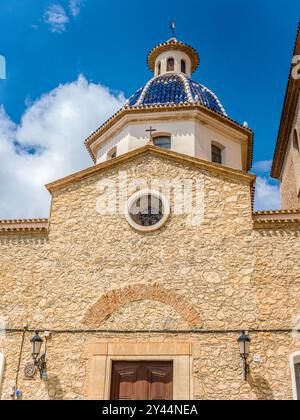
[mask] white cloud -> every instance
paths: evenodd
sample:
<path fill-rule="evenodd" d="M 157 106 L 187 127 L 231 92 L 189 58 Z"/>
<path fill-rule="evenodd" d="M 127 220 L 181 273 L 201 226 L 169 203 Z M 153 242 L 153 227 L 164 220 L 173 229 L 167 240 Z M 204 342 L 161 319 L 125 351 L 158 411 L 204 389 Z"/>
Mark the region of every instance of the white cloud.
<path fill-rule="evenodd" d="M 15 124 L 5 112 L 4 108 L 0 106 L 0 154 L 1 158 L 0 173 L 0 219 L 40 217 L 48 217 L 51 196 L 43 186 L 47 183 L 92 165 L 92 161 L 84 146 L 84 139 L 122 106 L 125 100 L 122 94 L 114 95 L 105 87 L 88 82 L 82 75 L 77 80 L 69 84 L 61 85 L 54 90 L 44 95 L 35 102 L 29 102 L 19 125 Z M 280 205 L 279 187 L 269 177 L 261 175 L 257 177 L 255 206 L 255 210 L 279 209 Z M 258 171 L 267 173 L 271 163 L 257 162 L 253 167 Z M 25 152 L 34 146 L 38 152 L 32 155 Z M 15 147 L 16 141 L 19 146 Z"/>
<path fill-rule="evenodd" d="M 1 157 L 0 176 L 0 219 L 13 218 L 48 217 L 49 213 L 50 195 L 43 186 L 47 183 L 92 165 L 92 161 L 84 146 L 84 139 L 123 105 L 124 99 L 123 94 L 114 95 L 105 87 L 88 82 L 82 75 L 75 82 L 63 85 L 46 94 L 28 107 L 23 116 L 20 125 L 16 125 L 5 112 L 4 107 L 0 108 L 0 153 Z M 28 154 L 25 150 L 34 146 L 39 152 L 32 155 Z M 15 146 L 16 141 L 19 146 Z"/>
<path fill-rule="evenodd" d="M 264 161 L 260 161 L 256 162 L 253 166 L 253 170 L 256 172 L 266 174 L 266 173 L 270 173 L 272 166 L 272 160 L 266 160 Z"/>
<path fill-rule="evenodd" d="M 257 175 L 256 189 L 255 198 L 255 210 L 273 210 L 280 209 L 281 205 L 279 186 L 277 182 L 273 179 L 270 176 L 271 169 L 272 165 L 272 160 L 257 161 L 253 166 L 253 170 Z"/>
<path fill-rule="evenodd" d="M 71 14 L 74 17 L 78 16 L 80 12 L 80 8 L 82 5 L 84 0 L 69 0 L 69 6 Z"/>
<path fill-rule="evenodd" d="M 76 18 L 80 13 L 81 7 L 85 0 L 69 0 L 68 4 L 69 12 L 69 16 L 65 9 L 60 3 L 56 3 L 49 5 L 44 14 L 44 21 L 49 27 L 51 32 L 56 33 L 61 33 L 67 30 L 67 25 L 70 21 L 70 17 Z"/>
<path fill-rule="evenodd" d="M 44 14 L 44 19 L 45 23 L 49 25 L 51 32 L 58 33 L 64 32 L 66 29 L 66 27 L 69 22 L 69 18 L 64 8 L 59 4 L 51 4 L 46 10 Z"/>
<path fill-rule="evenodd" d="M 255 210 L 275 210 L 280 209 L 281 205 L 280 197 L 279 186 L 273 183 L 270 178 L 258 176 L 256 181 L 255 200 Z"/>

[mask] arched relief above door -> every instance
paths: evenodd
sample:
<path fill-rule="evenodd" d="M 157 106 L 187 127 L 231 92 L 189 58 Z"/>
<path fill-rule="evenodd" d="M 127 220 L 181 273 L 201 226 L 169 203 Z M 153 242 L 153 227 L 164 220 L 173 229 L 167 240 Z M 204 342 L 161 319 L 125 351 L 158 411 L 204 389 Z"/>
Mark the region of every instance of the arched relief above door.
<path fill-rule="evenodd" d="M 170 306 L 184 319 L 190 328 L 202 326 L 202 320 L 199 314 L 191 304 L 182 296 L 176 293 L 166 289 L 159 284 L 156 283 L 151 285 L 141 284 L 135 284 L 119 289 L 112 290 L 104 295 L 94 304 L 88 309 L 84 319 L 84 324 L 92 328 L 98 328 L 109 316 L 122 307 L 131 303 L 145 300 L 159 302 Z"/>
<path fill-rule="evenodd" d="M 102 322 L 100 326 L 102 330 L 181 330 L 185 330 L 190 328 L 186 320 L 172 307 L 163 303 L 151 300 L 143 300 L 132 302 L 119 308 L 110 315 L 108 319 Z"/>

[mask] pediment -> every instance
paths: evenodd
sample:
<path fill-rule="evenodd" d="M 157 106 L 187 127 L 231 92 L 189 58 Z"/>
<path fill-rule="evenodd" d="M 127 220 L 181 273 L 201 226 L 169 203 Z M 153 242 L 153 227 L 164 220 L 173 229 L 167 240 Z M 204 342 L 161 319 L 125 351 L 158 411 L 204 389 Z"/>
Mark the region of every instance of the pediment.
<path fill-rule="evenodd" d="M 81 181 L 85 179 L 96 175 L 108 169 L 120 167 L 124 163 L 132 161 L 133 162 L 141 156 L 145 155 L 156 156 L 171 161 L 177 162 L 181 164 L 197 168 L 232 179 L 236 179 L 243 180 L 251 185 L 255 182 L 256 176 L 252 174 L 242 171 L 219 165 L 203 160 L 160 148 L 149 144 L 119 157 L 84 170 L 46 185 L 46 187 L 50 193 Z"/>

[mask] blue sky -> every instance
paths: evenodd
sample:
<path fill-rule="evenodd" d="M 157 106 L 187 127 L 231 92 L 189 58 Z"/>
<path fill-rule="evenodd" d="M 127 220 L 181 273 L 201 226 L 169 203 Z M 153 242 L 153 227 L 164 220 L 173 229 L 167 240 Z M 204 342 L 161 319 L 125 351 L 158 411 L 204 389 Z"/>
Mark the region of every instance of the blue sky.
<path fill-rule="evenodd" d="M 0 55 L 5 56 L 7 64 L 7 80 L 0 80 L 0 104 L 2 111 L 0 118 L 0 144 L 6 140 L 21 145 L 21 150 L 13 149 L 18 157 L 35 146 L 41 151 L 51 145 L 59 150 L 58 143 L 50 137 L 44 141 L 42 127 L 37 128 L 35 118 L 43 122 L 44 128 L 51 131 L 51 114 L 55 132 L 58 118 L 55 109 L 67 97 L 68 106 L 72 108 L 73 94 L 78 98 L 78 93 L 90 95 L 89 105 L 95 101 L 94 95 L 99 94 L 99 86 L 108 88 L 109 92 L 103 88 L 101 92 L 108 101 L 107 110 L 99 109 L 99 120 L 86 122 L 90 116 L 85 115 L 82 144 L 85 136 L 119 106 L 124 99 L 120 92 L 127 97 L 149 80 L 151 74 L 146 65 L 146 58 L 150 49 L 157 44 L 170 38 L 169 21 L 175 18 L 177 29 L 177 37 L 195 47 L 199 52 L 201 64 L 193 78 L 215 91 L 230 117 L 242 123 L 246 120 L 255 132 L 255 162 L 270 161 L 273 155 L 282 108 L 300 11 L 300 0 L 239 0 L 182 1 L 174 0 L 157 1 L 117 0 L 0 0 Z M 11 205 L 1 200 L 0 217 L 32 215 L 29 204 L 22 215 L 14 208 L 20 205 L 14 200 Z M 67 169 L 74 171 L 90 164 L 84 146 L 76 150 L 76 163 L 67 165 Z M 264 172 L 270 166 L 258 164 L 259 173 L 274 193 L 273 184 Z M 40 181 L 47 181 L 47 177 L 65 175 L 52 167 Z M 277 198 L 273 202 L 259 203 L 258 207 L 275 207 Z M 46 215 L 48 209 L 42 204 L 35 208 Z M 0 192 L 10 199 L 8 187 L 3 191 L 0 185 Z M 77 153 L 85 154 L 84 158 L 77 158 Z M 39 160 L 45 165 L 46 155 Z M 27 165 L 26 174 L 32 173 Z M 47 200 L 45 195 L 38 200 Z M 15 160 L 11 165 L 18 166 Z"/>

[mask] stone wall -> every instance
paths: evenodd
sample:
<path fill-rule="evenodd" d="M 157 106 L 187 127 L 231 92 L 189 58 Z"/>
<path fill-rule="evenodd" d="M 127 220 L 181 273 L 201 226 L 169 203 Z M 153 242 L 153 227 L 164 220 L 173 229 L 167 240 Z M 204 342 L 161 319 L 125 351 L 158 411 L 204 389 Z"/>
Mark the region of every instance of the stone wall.
<path fill-rule="evenodd" d="M 27 323 L 30 329 L 39 328 L 54 331 L 47 345 L 49 381 L 43 384 L 38 377 L 33 380 L 24 380 L 23 370 L 30 357 L 29 339 L 34 334 L 26 332 L 18 386 L 23 392 L 23 399 L 82 399 L 88 396 L 86 389 L 89 361 L 86 349 L 89 342 L 95 338 L 101 342 L 130 343 L 140 342 L 165 343 L 187 342 L 192 344 L 192 381 L 194 398 L 203 399 L 291 399 L 292 393 L 289 354 L 300 350 L 300 341 L 289 333 L 252 333 L 252 355 L 259 354 L 262 362 L 252 365 L 252 377 L 247 384 L 243 380 L 236 340 L 241 329 L 291 329 L 300 311 L 300 264 L 299 259 L 300 245 L 299 230 L 253 231 L 249 178 L 222 175 L 157 156 L 143 155 L 130 162 L 106 170 L 60 190 L 54 193 L 49 238 L 37 237 L 1 237 L 1 265 L 0 300 L 1 314 L 9 328 L 20 328 Z M 103 178 L 118 181 L 119 170 L 127 171 L 128 179 L 186 179 L 201 180 L 204 187 L 204 219 L 199 226 L 186 225 L 186 216 L 172 214 L 166 226 L 160 231 L 145 235 L 134 231 L 120 214 L 100 216 L 95 209 L 99 194 L 96 183 Z M 0 341 L 0 349 L 7 356 L 1 399 L 9 399 L 15 380 L 22 337 L 22 333 L 10 331 Z M 190 329 L 213 330 L 218 332 L 203 334 L 186 331 Z M 79 332 L 90 328 L 118 332 Z M 165 332 L 134 333 L 140 330 L 160 330 Z M 225 330 L 237 330 L 226 334 Z M 135 191 L 130 189 L 129 196 Z"/>
<path fill-rule="evenodd" d="M 294 150 L 291 144 L 286 157 L 286 161 L 282 179 L 281 187 L 281 191 L 282 209 L 286 210 L 289 209 L 300 209 L 300 196 L 298 196 L 298 188 L 296 176 L 296 171 L 294 159 Z"/>
<path fill-rule="evenodd" d="M 205 400 L 239 400 L 257 399 L 268 400 L 292 400 L 292 394 L 291 373 L 289 360 L 291 352 L 299 350 L 300 340 L 293 340 L 289 334 L 270 334 L 264 333 L 258 334 L 252 333 L 251 353 L 260 356 L 260 362 L 256 363 L 251 360 L 251 372 L 248 382 L 244 381 L 236 343 L 237 334 L 170 334 L 166 333 L 162 334 L 106 334 L 54 334 L 47 345 L 49 381 L 43 383 L 38 376 L 31 380 L 24 379 L 23 371 L 20 372 L 19 387 L 23 393 L 23 400 L 43 399 L 58 400 L 79 400 L 87 398 L 87 383 L 88 357 L 86 353 L 86 347 L 91 339 L 106 343 L 176 343 L 180 342 L 191 343 L 192 347 L 192 391 L 194 399 Z M 12 351 L 7 352 L 6 367 L 2 399 L 11 399 L 10 392 L 15 383 L 16 368 L 21 340 L 21 334 L 8 334 L 7 345 L 11 345 Z M 21 362 L 22 369 L 30 359 L 30 349 L 28 343 L 25 348 Z M 32 335 L 27 333 L 25 342 L 27 344 Z"/>

